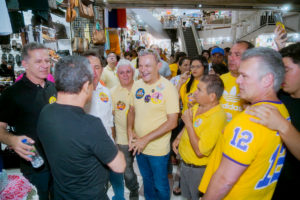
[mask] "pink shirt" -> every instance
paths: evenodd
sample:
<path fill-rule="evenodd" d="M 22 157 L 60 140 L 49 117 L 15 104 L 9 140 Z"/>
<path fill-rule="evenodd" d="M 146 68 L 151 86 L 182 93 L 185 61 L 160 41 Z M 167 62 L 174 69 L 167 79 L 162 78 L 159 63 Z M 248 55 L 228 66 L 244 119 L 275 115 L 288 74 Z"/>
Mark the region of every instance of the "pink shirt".
<path fill-rule="evenodd" d="M 47 80 L 52 82 L 55 83 L 54 77 L 49 73 L 47 77 Z M 22 78 L 24 74 L 23 72 L 23 74 L 19 75 L 16 80 L 16 82 L 22 79 Z"/>

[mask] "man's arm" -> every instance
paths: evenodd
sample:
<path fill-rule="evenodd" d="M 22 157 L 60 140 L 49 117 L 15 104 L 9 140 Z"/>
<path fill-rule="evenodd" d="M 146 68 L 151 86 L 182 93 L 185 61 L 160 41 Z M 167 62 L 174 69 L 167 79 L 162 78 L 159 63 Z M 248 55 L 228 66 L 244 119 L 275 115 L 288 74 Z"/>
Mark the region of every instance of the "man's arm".
<path fill-rule="evenodd" d="M 247 113 L 256 117 L 260 119 L 250 118 L 251 122 L 252 121 L 263 125 L 273 130 L 274 130 L 278 131 L 281 138 L 286 145 L 290 152 L 299 160 L 300 160 L 300 132 L 286 119 L 285 119 L 275 107 L 271 105 L 258 105 L 260 106 L 255 106 L 250 108 L 246 110 L 246 114 Z"/>
<path fill-rule="evenodd" d="M 34 148 L 31 146 L 27 145 L 23 143 L 22 142 L 23 139 L 27 139 L 28 142 L 33 144 L 34 142 L 32 139 L 26 136 L 16 136 L 12 134 L 11 134 L 6 130 L 7 126 L 7 124 L 3 122 L 0 122 L 0 142 L 1 142 L 9 146 L 21 157 L 28 161 L 31 161 L 31 158 L 28 157 L 28 155 L 34 155 L 34 153 L 30 151 Z"/>
<path fill-rule="evenodd" d="M 182 135 L 185 129 L 185 127 L 183 127 L 183 128 L 178 135 L 172 144 L 172 148 L 175 154 L 178 154 L 178 148 L 180 141 Z"/>
<path fill-rule="evenodd" d="M 209 184 L 206 192 L 202 199 L 203 200 L 216 200 L 223 199 L 229 192 L 242 174 L 245 170 L 246 170 L 247 166 L 243 166 L 236 163 L 223 156 L 219 167 L 212 177 Z"/>
<path fill-rule="evenodd" d="M 118 151 L 117 155 L 115 157 L 112 161 L 107 164 L 110 168 L 113 171 L 117 173 L 123 173 L 125 170 L 126 164 L 124 154 L 120 151 Z"/>
<path fill-rule="evenodd" d="M 135 133 L 134 132 L 134 125 L 135 115 L 135 111 L 133 106 L 130 106 L 128 110 L 127 119 L 127 133 L 129 148 L 132 146 L 132 141 L 136 139 L 137 137 Z"/>
<path fill-rule="evenodd" d="M 199 139 L 201 139 L 197 136 L 193 127 L 193 116 L 192 109 L 189 109 L 185 111 L 182 117 L 183 120 L 189 136 L 189 140 L 196 155 L 200 158 L 204 157 L 203 153 L 202 155 L 199 148 Z"/>
<path fill-rule="evenodd" d="M 134 156 L 136 153 L 140 154 L 149 142 L 150 142 L 165 134 L 173 129 L 177 126 L 178 114 L 179 113 L 175 113 L 173 114 L 168 114 L 167 117 L 167 121 L 162 124 L 156 129 L 144 136 L 140 138 L 137 138 L 135 142 L 133 143 L 131 148 L 128 150 L 134 150 L 133 153 Z"/>

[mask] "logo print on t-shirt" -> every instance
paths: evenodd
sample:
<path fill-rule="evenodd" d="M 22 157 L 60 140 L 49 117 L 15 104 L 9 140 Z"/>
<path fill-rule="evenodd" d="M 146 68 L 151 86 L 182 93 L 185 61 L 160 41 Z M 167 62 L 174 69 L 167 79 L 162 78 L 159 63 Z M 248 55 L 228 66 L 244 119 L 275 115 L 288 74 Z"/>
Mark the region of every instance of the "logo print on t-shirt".
<path fill-rule="evenodd" d="M 151 96 L 150 95 L 146 95 L 144 99 L 145 103 L 147 103 L 151 100 Z"/>
<path fill-rule="evenodd" d="M 165 87 L 163 83 L 160 83 L 160 84 L 156 86 L 156 88 L 158 91 L 162 91 Z"/>
<path fill-rule="evenodd" d="M 126 106 L 126 104 L 124 102 L 120 101 L 118 101 L 117 104 L 117 109 L 122 110 L 124 110 Z"/>
<path fill-rule="evenodd" d="M 52 96 L 49 98 L 49 104 L 55 103 L 56 101 L 56 97 Z"/>
<path fill-rule="evenodd" d="M 233 86 L 230 91 L 228 95 L 228 93 L 225 89 L 223 93 L 223 98 L 228 102 L 232 102 L 234 103 L 239 101 L 240 100 L 240 96 L 237 90 L 237 87 L 235 86 Z"/>
<path fill-rule="evenodd" d="M 162 101 L 163 97 L 162 93 L 158 92 L 154 92 L 156 93 L 152 94 L 151 99 L 152 103 L 156 104 L 160 104 Z"/>
<path fill-rule="evenodd" d="M 144 96 L 145 92 L 143 88 L 139 88 L 138 90 L 137 88 L 136 94 L 137 95 L 135 95 L 137 99 L 140 99 Z"/>
<path fill-rule="evenodd" d="M 108 102 L 109 99 L 107 94 L 103 92 L 100 92 L 99 96 L 101 101 L 106 102 L 104 103 Z"/>
<path fill-rule="evenodd" d="M 198 119 L 194 122 L 194 127 L 199 127 L 201 125 L 202 121 L 202 119 L 200 118 Z"/>

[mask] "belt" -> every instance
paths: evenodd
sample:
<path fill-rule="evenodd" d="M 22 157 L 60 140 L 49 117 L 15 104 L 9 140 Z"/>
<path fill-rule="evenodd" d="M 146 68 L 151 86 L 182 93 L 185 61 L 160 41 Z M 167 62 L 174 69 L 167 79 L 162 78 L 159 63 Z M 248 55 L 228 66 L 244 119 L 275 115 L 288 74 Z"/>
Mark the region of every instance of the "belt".
<path fill-rule="evenodd" d="M 205 165 L 200 166 L 186 163 L 182 160 L 181 160 L 184 165 L 188 167 L 195 168 L 204 168 L 207 166 Z"/>

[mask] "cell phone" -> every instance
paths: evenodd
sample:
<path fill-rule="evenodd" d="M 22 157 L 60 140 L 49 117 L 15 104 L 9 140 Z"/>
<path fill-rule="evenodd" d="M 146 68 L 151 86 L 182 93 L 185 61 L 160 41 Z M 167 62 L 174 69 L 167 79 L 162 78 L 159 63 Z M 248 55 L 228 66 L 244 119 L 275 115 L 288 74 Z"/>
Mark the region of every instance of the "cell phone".
<path fill-rule="evenodd" d="M 275 23 L 276 21 L 276 26 L 280 26 L 281 28 L 281 29 L 285 30 L 285 33 L 286 31 L 285 26 L 283 22 L 282 13 L 277 12 L 279 13 L 274 13 Z M 281 39 L 285 39 L 287 37 L 287 33 L 286 32 L 281 38 Z"/>

